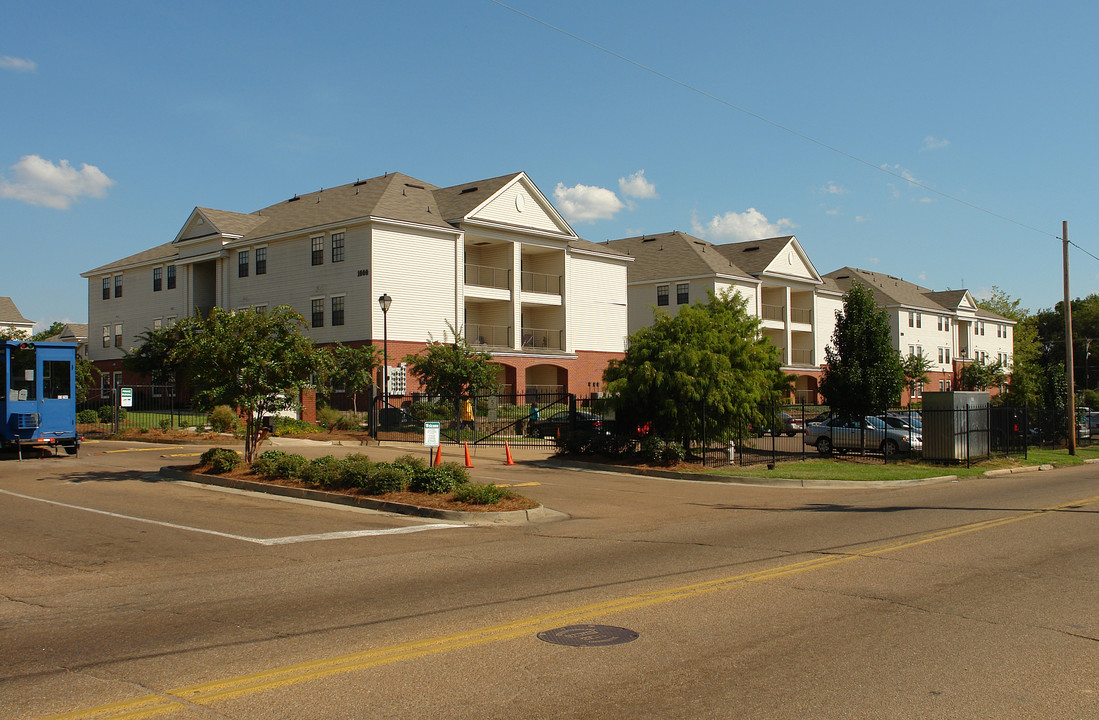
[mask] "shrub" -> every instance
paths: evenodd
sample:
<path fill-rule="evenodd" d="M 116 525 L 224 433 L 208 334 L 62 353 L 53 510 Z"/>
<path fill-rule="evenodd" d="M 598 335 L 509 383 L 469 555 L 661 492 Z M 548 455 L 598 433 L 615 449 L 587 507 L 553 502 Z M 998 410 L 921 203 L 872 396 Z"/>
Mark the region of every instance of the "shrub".
<path fill-rule="evenodd" d="M 370 484 L 370 477 L 374 464 L 367 456 L 360 454 L 351 454 L 344 458 L 341 464 L 341 473 L 340 482 L 343 487 L 354 488 L 368 488 Z"/>
<path fill-rule="evenodd" d="M 329 407 L 322 407 L 317 410 L 317 424 L 331 432 L 334 430 L 347 430 L 352 429 L 356 426 L 356 421 L 335 408 Z"/>
<path fill-rule="evenodd" d="M 479 505 L 489 505 L 498 503 L 502 500 L 514 497 L 509 490 L 490 484 L 477 484 L 464 484 L 455 489 L 455 496 L 458 501 Z"/>
<path fill-rule="evenodd" d="M 461 464 L 451 461 L 442 463 L 437 466 L 446 470 L 454 479 L 454 483 L 455 487 L 466 484 L 470 482 L 470 477 L 468 471 Z"/>
<path fill-rule="evenodd" d="M 274 434 L 278 436 L 296 434 L 309 434 L 322 432 L 322 428 L 301 420 L 280 416 L 276 416 L 274 422 Z"/>
<path fill-rule="evenodd" d="M 600 434 L 592 430 L 584 429 L 569 431 L 565 431 L 554 441 L 560 453 L 579 455 L 591 453 L 594 445 L 600 436 Z"/>
<path fill-rule="evenodd" d="M 231 433 L 235 431 L 239 424 L 239 418 L 233 409 L 227 405 L 221 405 L 214 408 L 207 417 L 207 421 L 214 431 L 220 433 Z"/>
<path fill-rule="evenodd" d="M 221 474 L 232 470 L 240 465 L 243 461 L 236 451 L 228 448 L 211 448 L 203 453 L 200 459 L 201 465 L 208 466 L 213 474 Z"/>
<path fill-rule="evenodd" d="M 159 421 L 159 426 L 162 431 L 169 431 L 172 427 L 172 420 L 168 418 L 165 418 Z"/>
<path fill-rule="evenodd" d="M 681 462 L 685 456 L 685 449 L 679 442 L 669 441 L 665 443 L 660 459 L 662 463 L 671 465 Z"/>
<path fill-rule="evenodd" d="M 262 453 L 252 462 L 252 470 L 258 474 L 269 476 L 273 476 L 277 475 L 277 467 L 280 460 L 288 456 L 284 451 L 270 450 Z"/>
<path fill-rule="evenodd" d="M 390 463 L 381 462 L 374 464 L 371 470 L 367 489 L 369 493 L 378 495 L 390 492 L 402 492 L 408 489 L 410 480 L 408 471 L 403 467 Z"/>
<path fill-rule="evenodd" d="M 430 468 L 425 467 L 412 475 L 409 489 L 414 492 L 437 494 L 452 492 L 458 487 L 468 483 L 468 475 L 463 468 L 458 467 L 454 462 Z"/>
<path fill-rule="evenodd" d="M 422 458 L 409 454 L 405 454 L 392 461 L 393 465 L 404 468 L 411 476 L 423 470 L 427 469 L 427 464 Z"/>
<path fill-rule="evenodd" d="M 96 410 L 89 408 L 81 410 L 77 413 L 76 420 L 78 423 L 85 424 L 91 424 L 100 422 L 99 415 Z"/>
<path fill-rule="evenodd" d="M 112 423 L 114 420 L 115 407 L 111 405 L 103 405 L 98 408 L 97 413 L 98 419 L 100 423 Z M 127 413 L 126 409 L 119 407 L 118 410 L 118 416 L 120 423 L 126 419 Z"/>
<path fill-rule="evenodd" d="M 308 461 L 301 474 L 301 482 L 326 487 L 338 487 L 341 471 L 341 462 L 331 454 Z"/>
<path fill-rule="evenodd" d="M 300 478 L 304 470 L 308 463 L 308 460 L 302 456 L 297 454 L 288 454 L 275 460 L 274 475 L 279 478 L 288 480 L 293 479 Z"/>
<path fill-rule="evenodd" d="M 657 463 L 671 465 L 682 461 L 685 456 L 685 450 L 681 444 L 651 435 L 646 437 L 641 441 L 640 452 L 643 460 L 649 463 Z"/>

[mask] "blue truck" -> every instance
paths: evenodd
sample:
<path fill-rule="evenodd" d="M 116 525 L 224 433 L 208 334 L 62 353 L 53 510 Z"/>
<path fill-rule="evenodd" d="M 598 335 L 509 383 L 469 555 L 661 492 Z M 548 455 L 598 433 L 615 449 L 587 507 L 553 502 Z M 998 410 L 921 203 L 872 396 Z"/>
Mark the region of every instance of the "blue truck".
<path fill-rule="evenodd" d="M 35 447 L 62 448 L 69 454 L 76 455 L 82 441 L 76 430 L 76 345 L 71 342 L 0 341 L 3 357 L 3 397 L 0 401 L 3 423 L 0 433 L 0 444 L 6 449 L 16 449 L 21 460 L 23 448 Z"/>

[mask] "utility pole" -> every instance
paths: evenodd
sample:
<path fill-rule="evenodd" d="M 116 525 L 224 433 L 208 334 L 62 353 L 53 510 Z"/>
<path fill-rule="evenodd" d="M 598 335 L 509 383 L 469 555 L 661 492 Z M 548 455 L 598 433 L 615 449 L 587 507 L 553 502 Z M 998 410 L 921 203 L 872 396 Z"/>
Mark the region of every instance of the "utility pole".
<path fill-rule="evenodd" d="M 1064 312 L 1067 380 L 1068 396 L 1067 401 L 1068 437 L 1068 451 L 1073 457 L 1076 453 L 1076 443 L 1075 392 L 1073 354 L 1073 343 L 1070 288 L 1069 275 L 1069 252 L 1068 225 L 1067 221 L 1063 221 L 1063 231 L 1062 235 L 1063 245 L 1064 299 Z"/>

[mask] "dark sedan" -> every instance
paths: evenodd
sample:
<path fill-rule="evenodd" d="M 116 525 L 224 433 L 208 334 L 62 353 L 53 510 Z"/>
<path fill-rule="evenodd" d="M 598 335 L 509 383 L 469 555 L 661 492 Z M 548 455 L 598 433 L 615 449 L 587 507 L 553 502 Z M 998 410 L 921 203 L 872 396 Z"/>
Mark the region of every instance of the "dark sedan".
<path fill-rule="evenodd" d="M 527 431 L 528 435 L 545 438 L 550 437 L 556 437 L 572 428 L 569 411 L 564 410 L 544 418 L 530 421 Z M 602 431 L 606 429 L 602 417 L 586 411 L 576 411 L 575 428 L 579 430 L 591 430 Z"/>

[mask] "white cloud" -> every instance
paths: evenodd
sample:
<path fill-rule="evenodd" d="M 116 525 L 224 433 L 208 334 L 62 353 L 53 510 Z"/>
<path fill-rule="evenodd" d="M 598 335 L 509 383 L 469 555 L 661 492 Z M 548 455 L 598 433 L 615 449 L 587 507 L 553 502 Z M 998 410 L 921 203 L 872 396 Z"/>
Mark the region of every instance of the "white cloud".
<path fill-rule="evenodd" d="M 7 56 L 0 56 L 0 69 L 11 70 L 22 72 L 35 72 L 37 69 L 37 65 L 34 61 L 26 59 Z"/>
<path fill-rule="evenodd" d="M 760 212 L 753 207 L 742 213 L 727 212 L 722 216 L 715 216 L 703 226 L 697 219 L 691 219 L 694 233 L 712 240 L 746 241 L 783 235 L 783 229 L 795 227 L 794 223 L 785 217 L 772 223 Z"/>
<path fill-rule="evenodd" d="M 598 220 L 612 219 L 625 206 L 615 193 L 609 189 L 578 184 L 570 188 L 559 182 L 554 191 L 554 199 L 557 206 L 565 217 L 571 222 L 582 222 L 593 223 Z"/>
<path fill-rule="evenodd" d="M 950 145 L 950 141 L 945 139 L 937 138 L 933 136 L 928 136 L 924 138 L 924 145 L 920 150 L 921 152 L 935 150 L 944 148 Z"/>
<path fill-rule="evenodd" d="M 832 216 L 837 216 L 840 214 L 840 210 L 833 208 L 834 209 L 830 209 L 826 210 L 826 214 Z"/>
<path fill-rule="evenodd" d="M 847 194 L 849 191 L 845 188 L 838 186 L 835 182 L 830 180 L 825 185 L 820 188 L 819 192 L 824 194 L 841 195 Z"/>
<path fill-rule="evenodd" d="M 854 218 L 857 223 L 867 222 L 871 219 L 868 216 L 858 215 Z"/>
<path fill-rule="evenodd" d="M 869 263 L 874 265 L 878 265 L 880 262 L 880 258 L 876 257 L 873 257 L 869 258 Z"/>
<path fill-rule="evenodd" d="M 95 166 L 83 164 L 79 170 L 72 167 L 67 160 L 62 160 L 57 165 L 36 155 L 23 156 L 12 168 L 14 172 L 14 180 L 0 179 L 0 198 L 15 199 L 29 204 L 67 210 L 71 203 L 83 197 L 106 198 L 108 188 L 116 183 Z"/>
<path fill-rule="evenodd" d="M 655 189 L 655 185 L 648 181 L 643 174 L 646 172 L 642 169 L 626 177 L 619 178 L 618 182 L 621 193 L 625 196 L 641 199 L 653 199 L 658 197 Z"/>
<path fill-rule="evenodd" d="M 908 170 L 897 164 L 892 165 L 885 163 L 880 167 L 891 174 L 906 180 L 911 184 L 921 184 L 919 180 Z"/>

